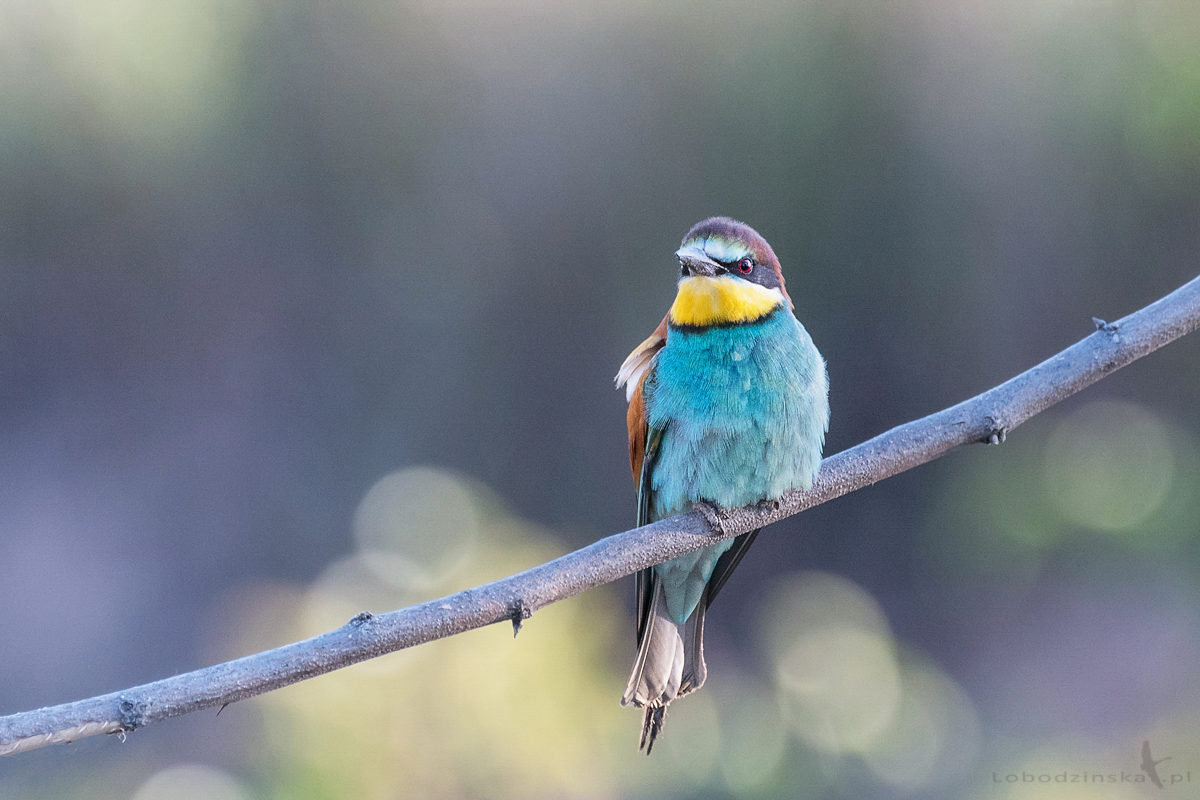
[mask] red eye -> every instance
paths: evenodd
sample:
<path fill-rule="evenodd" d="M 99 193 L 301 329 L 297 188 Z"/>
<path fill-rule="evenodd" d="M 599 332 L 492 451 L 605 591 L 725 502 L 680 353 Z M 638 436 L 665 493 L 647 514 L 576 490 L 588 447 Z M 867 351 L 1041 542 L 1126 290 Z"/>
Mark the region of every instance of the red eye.
<path fill-rule="evenodd" d="M 742 274 L 748 274 L 752 272 L 754 265 L 752 258 L 747 257 L 740 260 L 737 265 L 739 270 Z"/>

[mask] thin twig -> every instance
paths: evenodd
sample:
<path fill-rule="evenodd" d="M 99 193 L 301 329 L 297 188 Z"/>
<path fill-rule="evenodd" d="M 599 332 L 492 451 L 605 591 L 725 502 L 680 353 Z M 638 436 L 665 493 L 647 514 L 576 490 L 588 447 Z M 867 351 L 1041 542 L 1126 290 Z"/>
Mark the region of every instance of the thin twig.
<path fill-rule="evenodd" d="M 0 756 L 102 733 L 128 732 L 157 721 L 207 708 L 219 707 L 387 653 L 502 621 L 519 623 L 540 608 L 724 538 L 747 532 L 932 460 L 963 444 L 998 442 L 1027 419 L 1116 370 L 1200 326 L 1200 281 L 1198 277 L 1156 302 L 1116 322 L 1095 321 L 1097 329 L 1081 341 L 1009 381 L 953 407 L 900 426 L 825 460 L 812 490 L 789 493 L 777 501 L 733 509 L 700 508 L 613 536 L 513 576 L 408 608 L 377 615 L 363 613 L 333 632 L 250 656 L 121 691 L 61 705 L 0 717 Z"/>

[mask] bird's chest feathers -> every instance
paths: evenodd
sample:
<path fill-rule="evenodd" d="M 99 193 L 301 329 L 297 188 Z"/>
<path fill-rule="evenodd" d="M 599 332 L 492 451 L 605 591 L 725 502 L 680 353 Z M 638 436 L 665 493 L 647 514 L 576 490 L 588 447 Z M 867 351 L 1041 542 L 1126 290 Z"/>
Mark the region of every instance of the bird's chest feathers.
<path fill-rule="evenodd" d="M 810 339 L 787 309 L 781 309 L 760 323 L 692 331 L 672 329 L 644 391 L 649 426 L 666 431 L 652 481 L 659 513 L 667 513 L 688 502 L 702 497 L 727 506 L 775 496 L 787 489 L 809 483 L 817 465 L 826 417 L 824 366 Z"/>
<path fill-rule="evenodd" d="M 778 364 L 779 346 L 756 325 L 723 328 L 711 328 L 702 332 L 670 331 L 667 347 L 659 354 L 653 382 L 647 397 L 647 410 L 651 426 L 685 425 L 696 430 L 711 428 L 733 435 L 757 421 L 767 422 L 769 407 L 778 403 L 789 390 L 786 364 Z"/>
<path fill-rule="evenodd" d="M 677 326 L 703 327 L 713 325 L 730 325 L 750 322 L 764 317 L 783 302 L 783 297 L 779 291 L 728 275 L 715 277 L 695 276 L 680 279 L 676 298 L 670 310 L 670 321 Z"/>

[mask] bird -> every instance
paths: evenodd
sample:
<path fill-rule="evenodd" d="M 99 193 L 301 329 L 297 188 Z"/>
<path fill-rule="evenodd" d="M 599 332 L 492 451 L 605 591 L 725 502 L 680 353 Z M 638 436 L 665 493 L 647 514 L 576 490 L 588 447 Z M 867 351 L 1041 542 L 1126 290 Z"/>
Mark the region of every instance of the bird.
<path fill-rule="evenodd" d="M 748 224 L 721 215 L 701 221 L 688 230 L 675 254 L 679 270 L 676 296 L 661 324 L 623 361 L 614 382 L 626 390 L 629 455 L 637 496 L 638 527 L 704 503 L 721 507 L 733 507 L 777 499 L 790 489 L 810 489 L 819 469 L 829 418 L 827 365 L 795 313 L 778 259 L 768 242 Z M 635 575 L 637 653 L 621 703 L 644 710 L 639 748 L 649 754 L 663 727 L 667 705 L 704 685 L 707 673 L 703 650 L 704 615 L 755 539 L 757 529 L 640 571 Z"/>
<path fill-rule="evenodd" d="M 1157 771 L 1157 765 L 1171 759 L 1170 756 L 1155 760 L 1152 756 L 1149 741 L 1144 739 L 1141 752 L 1142 758 L 1140 768 L 1147 774 L 1151 781 L 1160 789 L 1165 788 Z"/>

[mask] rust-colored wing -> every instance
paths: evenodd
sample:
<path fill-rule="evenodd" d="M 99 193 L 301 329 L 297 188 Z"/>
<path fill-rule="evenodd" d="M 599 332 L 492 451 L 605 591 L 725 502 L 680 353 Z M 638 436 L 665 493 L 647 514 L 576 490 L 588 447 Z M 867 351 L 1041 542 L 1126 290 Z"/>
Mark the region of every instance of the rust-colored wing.
<path fill-rule="evenodd" d="M 635 484 L 635 488 L 639 488 L 647 436 L 647 423 L 645 413 L 645 405 L 642 392 L 648 370 L 638 381 L 627 410 L 627 421 L 629 456 L 632 473 Z"/>
<path fill-rule="evenodd" d="M 650 477 L 663 435 L 662 429 L 649 431 L 643 391 L 646 379 L 651 374 L 656 354 L 666 345 L 669 318 L 665 317 L 655 331 L 632 352 L 621 366 L 616 379 L 618 388 L 625 385 L 629 402 L 627 421 L 630 463 L 637 493 L 637 526 L 651 522 L 652 495 Z M 649 613 L 653 606 L 651 595 L 654 583 L 650 568 L 637 572 L 635 583 L 635 595 L 637 599 L 637 640 L 640 647 L 648 626 Z"/>
<path fill-rule="evenodd" d="M 642 465 L 646 453 L 647 424 L 643 394 L 644 383 L 656 354 L 666 343 L 668 320 L 666 315 L 653 333 L 633 350 L 621 366 L 616 377 L 617 387 L 625 386 L 629 405 L 627 413 L 627 427 L 631 469 L 635 484 L 640 484 Z"/>

